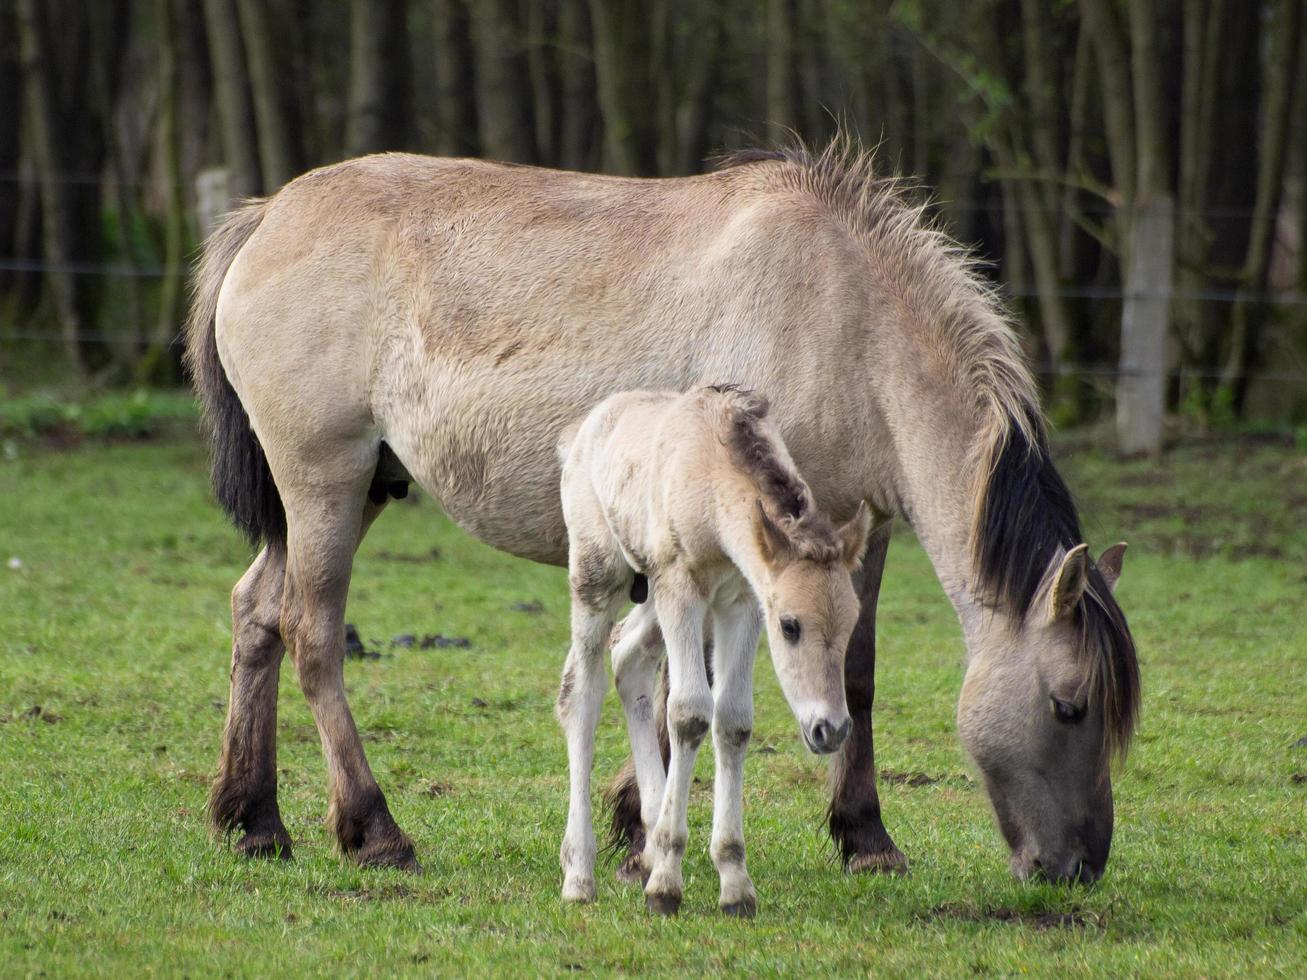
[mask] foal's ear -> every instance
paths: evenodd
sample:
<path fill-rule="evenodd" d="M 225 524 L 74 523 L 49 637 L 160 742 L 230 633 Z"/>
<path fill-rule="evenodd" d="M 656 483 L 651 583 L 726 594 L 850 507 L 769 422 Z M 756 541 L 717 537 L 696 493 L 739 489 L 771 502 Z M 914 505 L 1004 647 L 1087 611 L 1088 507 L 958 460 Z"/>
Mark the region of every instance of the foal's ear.
<path fill-rule="evenodd" d="M 867 502 L 862 500 L 853 518 L 839 528 L 837 532 L 841 547 L 843 564 L 851 571 L 857 568 L 861 561 L 867 545 L 867 539 L 872 527 L 872 515 Z"/>
<path fill-rule="evenodd" d="M 1071 615 L 1087 587 L 1089 563 L 1087 544 L 1082 543 L 1068 551 L 1054 577 L 1049 597 L 1049 622 L 1060 620 Z"/>
<path fill-rule="evenodd" d="M 757 505 L 755 524 L 755 533 L 758 546 L 764 560 L 769 565 L 779 564 L 787 559 L 791 551 L 791 544 L 787 534 L 768 514 L 760 498 Z"/>
<path fill-rule="evenodd" d="M 1110 590 L 1114 591 L 1122 570 L 1124 557 L 1127 547 L 1126 542 L 1120 542 L 1106 549 L 1095 564 L 1104 578 Z"/>

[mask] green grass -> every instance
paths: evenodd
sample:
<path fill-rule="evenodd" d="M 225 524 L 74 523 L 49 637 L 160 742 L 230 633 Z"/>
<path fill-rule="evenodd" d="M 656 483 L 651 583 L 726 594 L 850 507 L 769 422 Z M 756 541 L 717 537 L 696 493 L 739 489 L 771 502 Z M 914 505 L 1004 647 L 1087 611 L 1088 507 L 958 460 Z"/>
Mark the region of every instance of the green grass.
<path fill-rule="evenodd" d="M 908 878 L 844 877 L 833 863 L 823 829 L 823 764 L 803 752 L 768 665 L 759 669 L 758 720 L 746 780 L 746 838 L 761 911 L 753 923 L 722 920 L 708 850 L 710 758 L 703 758 L 691 806 L 686 901 L 679 919 L 657 921 L 603 869 L 597 905 L 561 906 L 556 855 L 565 814 L 565 752 L 551 709 L 567 637 L 564 575 L 489 551 L 449 525 L 430 501 L 392 506 L 361 549 L 348 618 L 389 657 L 349 664 L 346 678 L 371 760 L 400 823 L 416 840 L 425 875 L 358 870 L 340 861 L 324 831 L 325 775 L 313 723 L 286 664 L 279 719 L 281 806 L 297 848 L 294 864 L 246 863 L 209 837 L 203 811 L 224 715 L 229 647 L 228 593 L 249 555 L 208 499 L 202 449 L 188 441 L 43 451 L 25 445 L 0 467 L 0 564 L 0 622 L 0 974 L 544 974 L 594 972 L 934 975 L 1001 974 L 1304 975 L 1307 962 L 1307 749 L 1291 747 L 1307 733 L 1307 539 L 1303 519 L 1307 461 L 1286 445 L 1194 444 L 1159 464 L 1119 464 L 1087 450 L 1065 460 L 1096 550 L 1124 536 L 1133 544 L 1119 592 L 1143 652 L 1144 727 L 1117 783 L 1117 833 L 1106 879 L 1090 890 L 1018 884 L 952 730 L 962 651 L 959 629 L 919 547 L 902 531 L 892 547 L 881 608 L 876 740 L 886 822 L 913 865 Z M 625 755 L 619 708 L 610 694 L 599 737 L 597 784 Z M 389 649 L 389 637 L 405 632 L 469 636 L 471 649 Z M 513 609 L 537 600 L 541 614 Z"/>

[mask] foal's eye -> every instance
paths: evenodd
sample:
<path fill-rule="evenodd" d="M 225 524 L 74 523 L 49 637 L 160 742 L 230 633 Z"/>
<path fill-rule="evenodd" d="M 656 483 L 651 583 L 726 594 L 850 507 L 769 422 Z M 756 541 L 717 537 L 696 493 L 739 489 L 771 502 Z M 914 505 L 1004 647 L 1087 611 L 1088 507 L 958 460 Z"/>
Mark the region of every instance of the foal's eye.
<path fill-rule="evenodd" d="M 793 643 L 798 642 L 801 632 L 800 625 L 797 619 L 791 616 L 781 617 L 780 623 L 782 635 L 788 642 Z"/>
<path fill-rule="evenodd" d="M 1083 719 L 1086 713 L 1086 706 L 1073 703 L 1054 696 L 1051 699 L 1052 712 L 1057 720 L 1064 723 L 1074 723 Z"/>

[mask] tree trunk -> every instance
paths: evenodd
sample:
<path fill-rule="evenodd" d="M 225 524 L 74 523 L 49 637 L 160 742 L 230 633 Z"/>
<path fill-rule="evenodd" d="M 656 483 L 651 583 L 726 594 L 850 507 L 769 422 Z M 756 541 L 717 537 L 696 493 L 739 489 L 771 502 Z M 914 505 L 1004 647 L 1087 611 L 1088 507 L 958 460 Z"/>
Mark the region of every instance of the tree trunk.
<path fill-rule="evenodd" d="M 522 53 L 522 27 L 517 18 L 517 6 L 514 0 L 476 0 L 470 5 L 472 38 L 476 56 L 476 84 L 482 147 L 489 156 L 501 160 L 533 164 L 538 158 L 531 115 L 531 95 L 528 69 Z"/>
<path fill-rule="evenodd" d="M 1075 218 L 1079 211 L 1079 191 L 1076 185 L 1085 175 L 1084 147 L 1085 143 L 1085 122 L 1089 97 L 1090 55 L 1088 34 L 1082 29 L 1077 37 L 1072 76 L 1066 157 L 1064 169 L 1068 179 L 1062 191 L 1059 208 L 1060 222 L 1058 249 L 1059 276 L 1064 281 L 1071 280 L 1077 271 L 1077 227 Z"/>
<path fill-rule="evenodd" d="M 1247 386 L 1247 368 L 1260 323 L 1255 309 L 1265 288 L 1273 234 L 1283 183 L 1285 152 L 1288 140 L 1293 92 L 1301 46 L 1302 0 L 1277 0 L 1266 61 L 1262 127 L 1259 143 L 1256 198 L 1252 215 L 1248 249 L 1233 310 L 1230 342 L 1222 373 L 1221 385 L 1236 413 L 1241 413 Z"/>
<path fill-rule="evenodd" d="M 234 200 L 259 194 L 262 184 L 250 86 L 235 0 L 204 0 L 205 21 L 212 67 L 224 162 L 230 173 L 229 185 Z"/>
<path fill-rule="evenodd" d="M 68 359 L 80 376 L 87 377 L 90 367 L 84 345 L 90 332 L 79 308 L 78 287 L 73 270 L 77 227 L 76 204 L 70 192 L 72 184 L 62 178 L 73 170 L 65 160 L 61 113 L 58 106 L 57 84 L 44 5 L 37 0 L 19 0 L 17 11 L 27 113 L 26 120 L 36 162 L 41 191 L 43 225 L 44 257 L 47 264 L 46 274 Z"/>
<path fill-rule="evenodd" d="M 168 356 L 181 321 L 181 300 L 185 275 L 185 243 L 186 199 L 181 161 L 181 138 L 179 122 L 179 82 L 177 25 L 173 7 L 174 0 L 156 0 L 160 96 L 158 137 L 165 166 L 164 180 L 168 189 L 165 222 L 164 267 L 158 313 L 148 348 L 138 367 L 138 376 L 144 381 L 159 383 L 176 382 L 180 365 Z"/>
<path fill-rule="evenodd" d="M 350 23 L 350 63 L 346 153 L 351 157 L 380 151 L 404 149 L 406 144 L 406 123 L 408 116 L 408 76 L 406 0 L 352 0 Z"/>
<path fill-rule="evenodd" d="M 631 175 L 653 175 L 657 173 L 657 137 L 649 105 L 652 80 L 649 75 L 647 6 L 640 0 L 591 0 L 590 7 L 594 46 L 596 78 L 603 123 L 606 168 L 616 173 Z"/>
<path fill-rule="evenodd" d="M 1162 446 L 1165 397 L 1165 342 L 1170 300 L 1174 216 L 1171 196 L 1162 194 L 1140 200 L 1133 215 L 1121 331 L 1120 375 L 1117 387 L 1116 421 L 1119 451 L 1127 456 L 1158 455 Z"/>
<path fill-rule="evenodd" d="M 525 55 L 529 70 L 535 128 L 535 139 L 538 163 L 557 167 L 559 154 L 561 82 L 557 69 L 557 37 L 559 9 L 555 0 L 533 0 L 526 5 L 526 22 Z"/>
<path fill-rule="evenodd" d="M 1127 255 L 1117 403 L 1117 432 L 1120 451 L 1128 455 L 1161 454 L 1165 400 L 1166 341 L 1168 333 L 1173 270 L 1174 202 L 1170 187 L 1170 172 L 1167 136 L 1163 115 L 1155 0 L 1134 0 L 1129 6 L 1131 41 L 1131 68 L 1134 90 L 1136 172 L 1134 204 L 1131 209 L 1125 250 Z"/>
<path fill-rule="evenodd" d="M 435 0 L 437 113 L 439 122 L 439 151 L 448 155 L 467 156 L 480 154 L 476 96 L 476 82 L 468 12 L 462 0 Z"/>
<path fill-rule="evenodd" d="M 1083 28 L 1089 32 L 1096 59 L 1101 92 L 1102 108 L 1113 180 L 1119 200 L 1115 203 L 1118 208 L 1128 208 L 1133 198 L 1136 173 L 1134 113 L 1131 83 L 1129 45 L 1112 0 L 1080 0 Z M 1151 3 L 1147 7 L 1151 15 Z"/>
<path fill-rule="evenodd" d="M 1200 359 L 1205 342 L 1209 305 L 1199 296 L 1207 282 L 1206 270 L 1213 233 L 1205 214 L 1208 202 L 1208 179 L 1213 151 L 1212 140 L 1217 121 L 1211 108 L 1216 104 L 1220 26 L 1223 20 L 1224 0 L 1192 0 L 1183 7 L 1183 72 L 1181 92 L 1180 153 L 1178 164 L 1178 229 L 1176 274 L 1181 294 L 1175 302 L 1176 333 L 1182 348 L 1191 359 Z"/>
<path fill-rule="evenodd" d="M 241 29 L 251 85 L 264 193 L 272 193 L 301 172 L 305 163 L 295 99 L 295 80 L 288 76 L 275 22 L 267 0 L 238 0 Z"/>
<path fill-rule="evenodd" d="M 796 39 L 798 24 L 795 0 L 767 0 L 767 123 L 774 139 L 785 140 L 798 121 L 798 82 L 796 72 Z"/>
<path fill-rule="evenodd" d="M 713 5 L 695 4 L 693 10 L 685 56 L 685 91 L 676 117 L 680 147 L 679 173 L 696 173 L 700 171 L 710 150 L 709 132 L 719 67 L 721 61 L 722 17 L 720 9 Z"/>
<path fill-rule="evenodd" d="M 561 115 L 559 164 L 568 169 L 583 170 L 595 166 L 594 140 L 597 117 L 595 98 L 595 76 L 588 7 L 584 0 L 562 0 L 558 27 L 559 39 L 558 70 L 561 81 Z"/>
<path fill-rule="evenodd" d="M 0 178 L 0 256 L 18 256 L 17 240 L 22 184 L 17 178 L 21 156 L 20 129 L 22 94 L 21 66 L 15 13 L 12 5 L 5 5 L 0 11 L 0 171 L 4 176 Z M 0 298 L 5 297 L 17 274 L 0 268 Z"/>

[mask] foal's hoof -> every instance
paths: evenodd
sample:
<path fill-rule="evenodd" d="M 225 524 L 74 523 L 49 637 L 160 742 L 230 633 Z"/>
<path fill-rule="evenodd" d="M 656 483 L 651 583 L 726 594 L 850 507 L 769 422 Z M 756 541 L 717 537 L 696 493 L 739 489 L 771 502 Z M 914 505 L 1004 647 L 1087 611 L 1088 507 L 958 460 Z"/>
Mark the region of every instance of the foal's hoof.
<path fill-rule="evenodd" d="M 637 884 L 642 886 L 647 881 L 648 873 L 645 869 L 641 854 L 632 852 L 628 854 L 616 870 L 616 878 L 621 884 L 633 885 Z"/>
<path fill-rule="evenodd" d="M 908 863 L 906 858 L 898 848 L 892 846 L 888 849 L 874 852 L 862 852 L 854 854 L 848 862 L 846 870 L 849 874 L 870 873 L 904 875 L 908 874 Z"/>
<path fill-rule="evenodd" d="M 354 858 L 358 865 L 365 868 L 391 868 L 414 874 L 420 874 L 422 869 L 416 857 L 414 848 L 410 840 L 401 834 L 398 838 L 388 836 L 366 844 L 354 854 Z"/>
<path fill-rule="evenodd" d="M 752 919 L 756 916 L 757 908 L 757 900 L 755 896 L 746 896 L 738 901 L 721 904 L 720 909 L 724 915 L 732 917 Z"/>
<path fill-rule="evenodd" d="M 646 894 L 646 905 L 649 912 L 664 916 L 676 916 L 682 901 L 681 895 L 655 894 Z"/>
<path fill-rule="evenodd" d="M 563 901 L 568 903 L 587 904 L 596 901 L 596 887 L 593 878 L 568 877 L 564 883 L 561 895 Z"/>
<path fill-rule="evenodd" d="M 235 852 L 245 857 L 255 859 L 278 859 L 284 861 L 293 861 L 291 842 L 287 833 L 283 830 L 279 832 L 246 833 L 234 846 Z"/>

